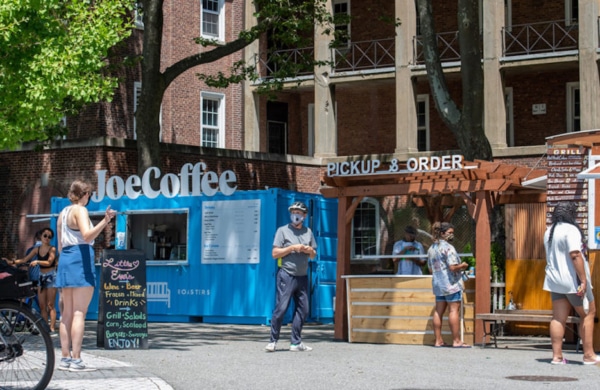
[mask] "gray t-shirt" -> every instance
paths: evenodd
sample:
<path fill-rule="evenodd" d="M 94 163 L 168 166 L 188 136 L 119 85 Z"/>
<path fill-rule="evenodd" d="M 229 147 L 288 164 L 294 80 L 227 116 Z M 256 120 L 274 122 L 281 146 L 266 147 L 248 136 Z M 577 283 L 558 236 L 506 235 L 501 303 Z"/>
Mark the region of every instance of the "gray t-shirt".
<path fill-rule="evenodd" d="M 295 228 L 290 224 L 279 227 L 276 232 L 273 244 L 274 247 L 285 248 L 289 246 L 297 244 L 308 245 L 316 250 L 317 246 L 312 232 L 310 228 L 303 226 L 299 229 Z M 291 275 L 296 276 L 303 276 L 307 275 L 308 263 L 309 258 L 308 254 L 297 252 L 293 252 L 282 258 L 281 267 L 283 269 Z"/>

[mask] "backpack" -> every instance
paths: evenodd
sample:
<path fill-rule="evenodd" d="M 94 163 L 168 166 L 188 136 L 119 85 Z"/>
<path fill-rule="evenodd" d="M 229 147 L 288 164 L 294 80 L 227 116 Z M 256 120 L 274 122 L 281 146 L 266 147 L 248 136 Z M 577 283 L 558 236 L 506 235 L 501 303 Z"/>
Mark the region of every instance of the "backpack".
<path fill-rule="evenodd" d="M 30 280 L 28 271 L 19 269 L 9 265 L 2 258 L 0 261 L 0 299 L 18 299 L 32 297 L 36 296 L 36 289 L 37 283 L 35 283 Z"/>

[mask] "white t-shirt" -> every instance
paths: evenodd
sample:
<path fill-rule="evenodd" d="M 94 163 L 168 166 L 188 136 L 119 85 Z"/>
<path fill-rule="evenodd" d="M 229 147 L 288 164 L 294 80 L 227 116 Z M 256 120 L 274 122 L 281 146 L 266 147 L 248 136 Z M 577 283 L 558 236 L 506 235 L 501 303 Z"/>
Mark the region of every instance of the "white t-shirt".
<path fill-rule="evenodd" d="M 572 294 L 577 293 L 578 282 L 577 275 L 570 253 L 574 251 L 582 251 L 582 240 L 581 233 L 576 226 L 566 223 L 558 222 L 555 227 L 551 246 L 549 246 L 549 237 L 551 226 L 546 231 L 544 237 L 544 242 L 547 264 L 545 270 L 545 277 L 543 289 L 547 291 L 564 294 Z M 583 256 L 585 272 L 588 284 L 588 288 L 592 288 L 591 283 L 589 265 Z"/>
<path fill-rule="evenodd" d="M 412 255 L 425 254 L 424 248 L 421 243 L 416 241 L 410 242 L 402 240 L 396 242 L 393 247 L 393 255 L 399 255 L 406 248 L 412 248 L 403 253 L 407 255 Z M 422 275 L 422 270 L 420 266 L 414 261 L 418 259 L 413 259 L 401 258 L 398 263 L 397 275 Z M 427 258 L 424 256 L 419 260 L 424 260 Z"/>

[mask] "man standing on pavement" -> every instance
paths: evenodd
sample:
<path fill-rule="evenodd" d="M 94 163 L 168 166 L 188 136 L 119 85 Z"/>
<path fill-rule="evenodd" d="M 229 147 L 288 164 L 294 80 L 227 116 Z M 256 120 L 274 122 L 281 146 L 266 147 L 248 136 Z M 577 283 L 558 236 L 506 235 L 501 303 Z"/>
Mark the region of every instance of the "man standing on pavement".
<path fill-rule="evenodd" d="M 264 349 L 269 352 L 274 352 L 279 338 L 282 321 L 292 298 L 295 305 L 295 310 L 292 323 L 292 329 L 290 351 L 297 352 L 311 351 L 313 349 L 302 343 L 301 334 L 302 328 L 309 311 L 308 288 L 308 261 L 316 256 L 316 243 L 311 229 L 302 225 L 308 213 L 308 207 L 303 202 L 295 202 L 289 208 L 291 223 L 279 227 L 276 233 L 273 245 L 272 256 L 280 262 L 276 278 L 276 302 L 271 321 L 270 343 Z"/>

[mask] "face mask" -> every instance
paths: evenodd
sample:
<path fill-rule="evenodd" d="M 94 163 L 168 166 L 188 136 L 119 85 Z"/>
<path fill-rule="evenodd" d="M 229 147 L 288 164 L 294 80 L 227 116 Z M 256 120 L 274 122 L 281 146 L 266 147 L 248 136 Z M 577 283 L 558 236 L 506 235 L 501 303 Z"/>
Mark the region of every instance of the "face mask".
<path fill-rule="evenodd" d="M 290 214 L 290 219 L 291 217 L 292 224 L 296 225 L 304 221 L 304 217 L 298 214 L 292 214 L 294 213 Z"/>
<path fill-rule="evenodd" d="M 446 240 L 450 242 L 452 242 L 454 239 L 454 234 L 452 233 L 448 235 L 447 234 Z"/>

